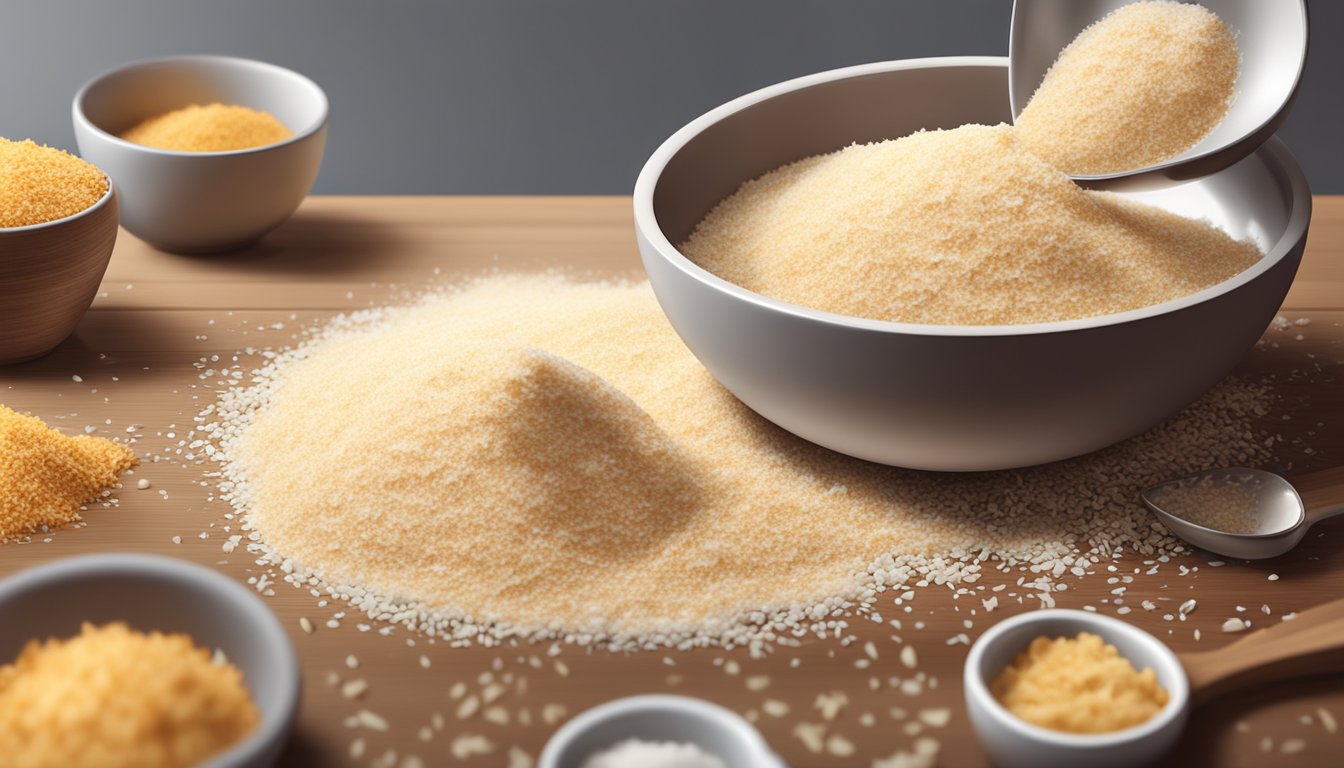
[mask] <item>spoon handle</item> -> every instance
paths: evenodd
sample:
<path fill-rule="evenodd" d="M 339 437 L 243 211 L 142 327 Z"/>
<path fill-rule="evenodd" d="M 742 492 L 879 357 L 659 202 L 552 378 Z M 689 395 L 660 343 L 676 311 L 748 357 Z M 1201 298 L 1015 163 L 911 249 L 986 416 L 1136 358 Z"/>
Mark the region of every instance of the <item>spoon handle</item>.
<path fill-rule="evenodd" d="M 1303 502 L 1307 522 L 1312 523 L 1344 512 L 1344 466 L 1340 466 L 1290 478 L 1291 483 L 1298 493 Z"/>
<path fill-rule="evenodd" d="M 1298 613 L 1294 619 L 1253 633 L 1239 641 L 1218 650 L 1181 655 L 1181 660 L 1190 681 L 1192 701 L 1196 706 L 1226 691 L 1249 685 L 1344 670 L 1344 598 Z"/>

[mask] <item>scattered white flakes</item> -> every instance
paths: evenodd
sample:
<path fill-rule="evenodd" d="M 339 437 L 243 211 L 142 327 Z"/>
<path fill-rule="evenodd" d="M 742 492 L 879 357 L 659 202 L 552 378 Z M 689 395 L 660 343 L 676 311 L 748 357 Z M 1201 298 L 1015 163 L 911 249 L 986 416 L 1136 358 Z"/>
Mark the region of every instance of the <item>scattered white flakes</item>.
<path fill-rule="evenodd" d="M 151 483 L 147 478 L 142 478 L 137 481 L 136 487 L 140 490 L 145 490 L 151 488 Z"/>
<path fill-rule="evenodd" d="M 469 718 L 475 714 L 480 708 L 480 700 L 476 695 L 472 694 L 461 701 L 456 711 L 456 717 L 460 720 L 464 720 Z"/>
<path fill-rule="evenodd" d="M 841 757 L 851 757 L 856 751 L 854 744 L 844 737 L 838 734 L 832 734 L 826 738 L 825 745 L 826 752 L 834 756 Z"/>
<path fill-rule="evenodd" d="M 931 708 L 922 710 L 917 714 L 920 721 L 929 726 L 939 728 L 944 727 L 950 722 L 951 716 L 951 710 L 948 708 Z"/>
<path fill-rule="evenodd" d="M 363 758 L 366 752 L 366 743 L 364 738 L 360 737 L 352 741 L 348 751 L 349 755 L 352 759 L 359 760 Z"/>
<path fill-rule="evenodd" d="M 790 711 L 790 707 L 786 702 L 775 699 L 769 699 L 762 703 L 762 710 L 769 716 L 779 718 L 786 716 Z"/>
<path fill-rule="evenodd" d="M 1249 627 L 1249 622 L 1240 618 L 1233 617 L 1226 620 L 1222 626 L 1222 631 L 1229 633 L 1241 632 L 1245 630 Z"/>
<path fill-rule="evenodd" d="M 345 664 L 348 669 L 354 670 L 359 668 L 359 662 L 356 656 L 352 654 L 346 657 Z"/>
<path fill-rule="evenodd" d="M 930 737 L 921 737 L 915 741 L 913 752 L 899 751 L 887 758 L 874 760 L 871 768 L 934 768 L 937 764 L 937 757 L 940 750 L 940 745 L 938 741 Z"/>
<path fill-rule="evenodd" d="M 1267 580 L 1272 582 L 1280 579 L 1279 575 L 1275 573 L 1268 574 Z"/>
<path fill-rule="evenodd" d="M 351 700 L 361 697 L 368 689 L 368 682 L 361 678 L 345 682 L 341 687 L 341 693 L 344 698 Z"/>
<path fill-rule="evenodd" d="M 1298 754 L 1305 750 L 1307 744 L 1305 740 L 1301 738 L 1291 738 L 1284 741 L 1280 744 L 1280 752 L 1285 755 Z"/>
<path fill-rule="evenodd" d="M 755 692 L 762 691 L 769 687 L 771 680 L 769 676 L 763 675 L 756 675 L 746 678 L 745 683 L 748 690 Z"/>
<path fill-rule="evenodd" d="M 507 768 L 534 768 L 535 762 L 531 755 L 520 748 L 516 746 L 511 746 L 508 752 L 508 761 Z"/>
<path fill-rule="evenodd" d="M 816 754 L 822 753 L 825 748 L 825 739 L 826 725 L 806 722 L 798 722 L 793 728 L 791 733 L 802 742 L 809 752 Z"/>
<path fill-rule="evenodd" d="M 1188 599 L 1181 604 L 1178 609 L 1178 613 L 1182 616 L 1187 616 L 1196 610 L 1197 602 L 1195 599 Z"/>
<path fill-rule="evenodd" d="M 818 709 L 825 720 L 829 721 L 834 720 L 839 713 L 849 701 L 848 697 L 843 691 L 833 691 L 829 693 L 818 694 L 813 706 Z"/>
<path fill-rule="evenodd" d="M 421 668 L 425 669 L 429 669 L 431 666 L 431 659 L 427 656 L 422 654 L 419 658 L 419 664 Z"/>
<path fill-rule="evenodd" d="M 1318 718 L 1324 730 L 1328 733 L 1333 734 L 1338 731 L 1338 724 L 1332 712 L 1323 708 L 1318 708 L 1316 712 Z"/>
<path fill-rule="evenodd" d="M 307 617 L 300 617 L 298 620 L 298 624 L 303 632 L 310 635 L 314 633 L 315 629 L 313 624 Z"/>
<path fill-rule="evenodd" d="M 462 734 L 453 740 L 450 747 L 451 754 L 458 760 L 463 760 L 478 755 L 485 755 L 493 753 L 495 746 L 489 739 L 482 735 L 476 734 Z"/>
<path fill-rule="evenodd" d="M 385 732 L 389 730 L 389 725 L 386 719 L 366 709 L 360 709 L 354 716 L 355 722 L 360 726 L 379 732 Z"/>
<path fill-rule="evenodd" d="M 879 658 L 877 647 L 871 640 L 864 643 L 863 649 L 868 658 L 875 661 Z"/>
<path fill-rule="evenodd" d="M 182 539 L 180 535 L 174 535 L 171 540 L 173 544 L 181 545 Z"/>
<path fill-rule="evenodd" d="M 83 383 L 83 378 L 78 375 L 72 375 L 71 378 L 75 383 Z"/>
<path fill-rule="evenodd" d="M 901 662 L 905 667 L 913 669 L 917 666 L 917 656 L 914 647 L 910 645 L 904 645 L 901 650 L 899 656 Z"/>
<path fill-rule="evenodd" d="M 554 725 L 564 718 L 567 713 L 566 708 L 562 705 L 553 703 L 544 705 L 541 711 L 543 721 L 550 725 Z"/>
<path fill-rule="evenodd" d="M 501 706 L 494 706 L 484 711 L 482 717 L 487 721 L 502 726 L 508 725 L 510 720 L 510 715 L 507 709 Z"/>

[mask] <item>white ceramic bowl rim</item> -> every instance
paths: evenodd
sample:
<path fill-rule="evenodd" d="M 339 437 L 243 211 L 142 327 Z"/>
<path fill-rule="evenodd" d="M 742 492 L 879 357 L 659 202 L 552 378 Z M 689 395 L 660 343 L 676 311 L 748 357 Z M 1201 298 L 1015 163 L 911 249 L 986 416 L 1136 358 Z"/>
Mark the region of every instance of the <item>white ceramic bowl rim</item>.
<path fill-rule="evenodd" d="M 0 581 L 0 596 L 25 592 L 37 587 L 67 581 L 75 581 L 109 572 L 126 573 L 168 581 L 193 582 L 202 586 L 204 591 L 225 595 L 247 618 L 252 628 L 263 637 L 275 653 L 291 655 L 289 666 L 298 675 L 298 662 L 287 635 L 277 619 L 251 591 L 224 575 L 207 567 L 173 557 L 136 553 L 109 553 L 64 558 L 23 570 Z M 245 739 L 211 758 L 202 767 L 243 764 L 268 750 L 276 740 L 287 737 L 284 731 L 290 725 L 288 717 L 263 715 L 259 724 Z M 296 712 L 300 685 L 283 686 L 284 699 L 277 711 L 283 713 Z"/>
<path fill-rule="evenodd" d="M 104 173 L 104 178 L 107 183 L 107 189 L 102 197 L 93 204 L 82 210 L 64 217 L 50 221 L 16 227 L 0 227 L 0 236 L 9 234 L 35 231 L 44 228 L 53 228 L 90 214 L 106 205 L 113 195 L 115 189 L 111 177 Z"/>
<path fill-rule="evenodd" d="M 611 719 L 642 711 L 657 712 L 674 712 L 693 716 L 717 723 L 765 760 L 773 760 L 773 755 L 761 734 L 739 714 L 711 702 L 686 696 L 666 694 L 648 694 L 613 700 L 585 711 L 568 722 L 553 734 L 543 749 L 542 757 L 554 759 L 584 734 Z"/>
<path fill-rule="evenodd" d="M 1272 138 L 1250 157 L 1266 152 L 1289 172 L 1285 175 L 1292 189 L 1290 220 L 1283 234 L 1253 266 L 1221 283 L 1189 295 L 1154 305 L 1119 313 L 1052 322 L 1015 325 L 936 325 L 866 319 L 818 310 L 773 299 L 724 280 L 692 262 L 669 241 L 658 222 L 653 205 L 654 193 L 663 170 L 674 155 L 710 126 L 760 102 L 812 86 L 845 79 L 896 71 L 937 68 L 1008 66 L 1008 57 L 976 56 L 921 58 L 864 64 L 821 72 L 792 79 L 751 92 L 713 109 L 678 130 L 654 151 L 640 172 L 634 188 L 634 211 L 638 228 L 664 258 L 691 277 L 736 299 L 797 317 L 871 331 L 930 336 L 1020 336 L 1076 331 L 1120 324 L 1182 310 L 1231 291 L 1256 279 L 1288 255 L 1302 238 L 1311 218 L 1311 192 L 1293 156 L 1279 140 Z"/>
<path fill-rule="evenodd" d="M 1118 619 L 1086 611 L 1067 609 L 1049 609 L 1020 614 L 1000 622 L 989 629 L 974 644 L 965 662 L 966 682 L 971 694 L 984 704 L 983 709 L 998 723 L 1035 741 L 1070 747 L 1097 748 L 1120 746 L 1142 740 L 1165 728 L 1186 709 L 1189 699 L 1188 679 L 1178 658 L 1164 643 L 1149 633 Z M 995 699 L 980 672 L 986 649 L 997 643 L 1005 642 L 1004 635 L 1025 625 L 1060 620 L 1077 624 L 1081 630 L 1089 627 L 1098 628 L 1094 633 L 1104 637 L 1121 635 L 1150 649 L 1153 656 L 1168 665 L 1172 684 L 1167 687 L 1169 700 L 1163 709 L 1144 723 L 1117 731 L 1099 734 L 1078 734 L 1054 730 L 1032 724 L 1012 714 Z"/>
<path fill-rule="evenodd" d="M 78 90 L 73 103 L 74 117 L 92 130 L 118 144 L 151 154 L 179 157 L 214 157 L 249 154 L 272 150 L 301 141 L 319 130 L 326 124 L 329 114 L 329 102 L 324 90 L 314 81 L 301 73 L 272 63 L 246 58 L 207 54 L 196 54 L 145 58 L 129 62 L 100 74 L 89 80 Z M 268 71 L 295 78 L 313 90 L 320 104 L 320 110 L 316 119 L 284 140 L 259 146 L 233 150 L 206 152 L 183 151 L 163 149 L 130 142 L 103 129 L 87 118 L 83 106 L 87 92 L 107 78 L 139 68 L 150 67 L 174 62 L 224 63 Z"/>

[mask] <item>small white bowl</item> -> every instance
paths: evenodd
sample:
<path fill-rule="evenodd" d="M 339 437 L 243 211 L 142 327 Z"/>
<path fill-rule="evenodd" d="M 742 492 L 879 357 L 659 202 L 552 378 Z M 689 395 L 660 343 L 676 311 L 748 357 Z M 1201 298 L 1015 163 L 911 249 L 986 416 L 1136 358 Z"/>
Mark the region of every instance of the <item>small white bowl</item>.
<path fill-rule="evenodd" d="M 285 631 L 271 612 L 252 591 L 214 570 L 175 558 L 130 553 L 71 557 L 28 569 L 0 581 L 0 664 L 9 664 L 29 641 L 78 636 L 83 622 L 101 625 L 118 620 L 137 630 L 187 634 L 200 647 L 219 650 L 244 673 L 244 681 L 261 714 L 261 722 L 249 736 L 200 768 L 263 768 L 274 765 L 282 752 L 297 712 L 301 685 L 297 655 Z"/>
<path fill-rule="evenodd" d="M 1118 768 L 1153 764 L 1174 746 L 1185 726 L 1189 709 L 1189 686 L 1185 671 L 1175 654 L 1157 638 L 1120 620 L 1085 611 L 1054 609 L 1023 614 L 1001 621 L 984 633 L 972 647 L 964 666 L 964 690 L 971 724 L 994 765 L 1000 768 Z M 1092 632 L 1114 647 L 1138 669 L 1151 668 L 1170 697 L 1166 707 L 1150 720 L 1137 726 L 1106 734 L 1073 734 L 1032 725 L 1009 712 L 991 695 L 988 684 L 1038 636 L 1071 637 L 1083 631 Z"/>
<path fill-rule="evenodd" d="M 286 220 L 308 194 L 320 168 L 327 133 L 328 101 L 324 91 L 310 79 L 282 67 L 251 60 L 217 56 L 185 56 L 145 60 L 129 64 L 95 78 L 78 91 L 72 106 L 74 128 L 81 156 L 103 169 L 117 184 L 121 197 L 121 224 L 130 232 L 160 249 L 182 253 L 204 253 L 234 250 L 250 244 Z M 118 135 L 145 119 L 194 104 L 236 104 L 272 113 L 294 133 L 289 139 L 260 147 L 222 152 L 179 152 L 148 147 L 120 139 Z"/>
<path fill-rule="evenodd" d="M 695 698 L 669 695 L 643 695 L 609 702 L 584 712 L 560 728 L 546 744 L 539 759 L 538 768 L 579 768 L 593 755 L 630 739 L 654 742 L 690 743 L 719 758 L 730 768 L 785 768 L 785 764 L 771 751 L 758 731 L 744 719 L 733 712 L 715 704 Z"/>

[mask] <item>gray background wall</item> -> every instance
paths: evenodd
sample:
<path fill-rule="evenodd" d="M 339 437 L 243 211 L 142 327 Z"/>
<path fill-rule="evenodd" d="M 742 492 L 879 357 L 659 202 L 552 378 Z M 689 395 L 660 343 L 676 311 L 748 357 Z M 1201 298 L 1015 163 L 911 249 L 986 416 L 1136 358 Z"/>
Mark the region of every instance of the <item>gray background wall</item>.
<path fill-rule="evenodd" d="M 360 0 L 2 0 L 0 18 L 0 136 L 34 139 L 73 150 L 68 104 L 80 84 L 98 72 L 136 58 L 179 53 L 219 53 L 262 59 L 304 72 L 327 89 L 333 110 L 329 147 L 316 192 L 336 194 L 627 194 L 644 159 L 671 132 L 707 109 L 744 92 L 801 74 L 868 61 L 937 55 L 1006 54 L 1011 0 Z M 1344 193 L 1344 97 L 1340 96 L 1344 62 L 1344 1 L 1317 0 L 1311 5 L 1313 44 L 1305 85 L 1291 119 L 1281 133 L 1304 165 L 1316 193 Z"/>

